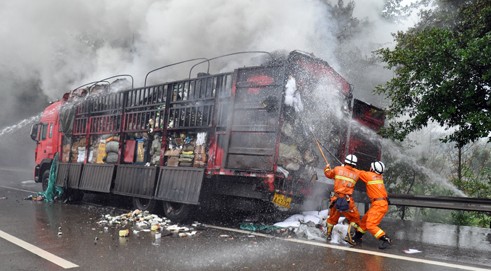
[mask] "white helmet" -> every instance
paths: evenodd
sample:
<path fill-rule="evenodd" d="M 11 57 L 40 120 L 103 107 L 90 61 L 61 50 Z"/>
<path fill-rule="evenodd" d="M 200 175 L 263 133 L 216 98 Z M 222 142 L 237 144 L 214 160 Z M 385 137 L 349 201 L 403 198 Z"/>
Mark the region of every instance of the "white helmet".
<path fill-rule="evenodd" d="M 374 171 L 374 172 L 382 175 L 385 170 L 385 165 L 380 161 L 375 161 L 377 162 L 372 162 L 370 166 L 370 170 Z"/>
<path fill-rule="evenodd" d="M 347 155 L 344 162 L 349 165 L 356 166 L 357 164 L 357 160 L 358 160 L 356 156 L 352 154 L 348 154 L 350 155 Z"/>

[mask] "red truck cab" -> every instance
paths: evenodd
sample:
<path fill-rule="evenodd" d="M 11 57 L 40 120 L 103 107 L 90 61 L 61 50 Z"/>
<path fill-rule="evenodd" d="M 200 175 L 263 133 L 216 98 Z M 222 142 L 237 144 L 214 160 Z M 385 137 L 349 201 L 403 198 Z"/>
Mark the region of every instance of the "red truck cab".
<path fill-rule="evenodd" d="M 53 103 L 46 107 L 41 116 L 38 123 L 33 124 L 30 137 L 36 142 L 35 155 L 35 163 L 34 178 L 35 182 L 42 182 L 43 190 L 45 190 L 47 186 L 47 179 L 49 176 L 49 170 L 55 153 L 59 152 L 60 141 L 59 122 L 59 112 L 62 102 L 61 100 Z"/>

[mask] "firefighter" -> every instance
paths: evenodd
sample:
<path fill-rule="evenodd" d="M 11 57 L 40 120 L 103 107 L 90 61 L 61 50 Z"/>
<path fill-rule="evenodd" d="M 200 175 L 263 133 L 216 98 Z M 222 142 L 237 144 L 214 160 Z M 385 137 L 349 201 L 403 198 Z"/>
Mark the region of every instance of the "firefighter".
<path fill-rule="evenodd" d="M 332 230 L 335 224 L 337 223 L 342 213 L 350 223 L 350 226 L 357 228 L 360 223 L 360 216 L 358 210 L 352 197 L 355 185 L 359 178 L 359 172 L 356 170 L 357 158 L 353 153 L 346 156 L 344 165 L 337 166 L 332 169 L 328 163 L 323 171 L 326 177 L 334 180 L 334 190 L 330 198 L 329 215 L 327 222 L 327 226 L 326 237 L 328 241 L 331 240 Z M 350 237 L 346 236 L 345 240 Z"/>
<path fill-rule="evenodd" d="M 366 192 L 371 202 L 371 206 L 367 212 L 362 218 L 360 226 L 357 230 L 350 244 L 355 245 L 361 243 L 364 234 L 367 230 L 376 238 L 380 240 L 379 249 L 385 249 L 391 245 L 391 240 L 382 229 L 378 226 L 387 212 L 388 212 L 388 195 L 384 183 L 382 174 L 385 170 L 385 166 L 381 161 L 377 161 L 372 163 L 371 162 L 370 171 L 366 171 L 358 170 L 360 178 L 366 185 Z"/>

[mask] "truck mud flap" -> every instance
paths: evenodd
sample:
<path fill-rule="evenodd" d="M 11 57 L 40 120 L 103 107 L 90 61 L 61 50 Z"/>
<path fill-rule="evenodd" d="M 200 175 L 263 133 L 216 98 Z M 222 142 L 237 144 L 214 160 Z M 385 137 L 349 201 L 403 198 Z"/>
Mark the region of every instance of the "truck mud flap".
<path fill-rule="evenodd" d="M 82 175 L 79 186 L 79 189 L 83 190 L 109 193 L 116 165 L 102 164 L 85 164 L 83 170 Z"/>
<path fill-rule="evenodd" d="M 58 169 L 56 181 L 56 185 L 59 186 L 66 188 L 71 188 L 78 189 L 82 170 L 83 164 L 81 163 L 59 163 L 58 165 Z"/>
<path fill-rule="evenodd" d="M 155 198 L 161 200 L 181 203 L 190 204 L 199 204 L 199 200 L 205 168 L 194 168 L 162 167 L 161 166 L 159 174 L 157 188 L 155 195 Z"/>
<path fill-rule="evenodd" d="M 117 169 L 116 176 L 114 182 L 114 186 L 112 192 L 115 194 L 145 198 L 152 198 L 154 194 L 158 167 L 151 167 L 128 165 L 119 165 Z"/>

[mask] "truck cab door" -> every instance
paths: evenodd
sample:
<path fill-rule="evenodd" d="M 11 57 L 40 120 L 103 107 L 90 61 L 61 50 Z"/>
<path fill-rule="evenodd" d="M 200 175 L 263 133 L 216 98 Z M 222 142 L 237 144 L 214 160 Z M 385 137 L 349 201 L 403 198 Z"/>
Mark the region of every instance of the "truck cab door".
<path fill-rule="evenodd" d="M 39 123 L 38 128 L 39 131 L 37 139 L 37 148 L 36 163 L 40 163 L 43 160 L 49 158 L 53 158 L 54 154 L 53 153 L 53 123 Z"/>

